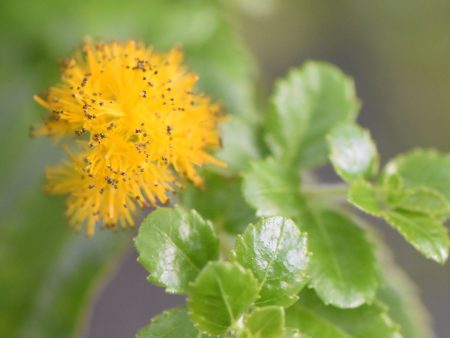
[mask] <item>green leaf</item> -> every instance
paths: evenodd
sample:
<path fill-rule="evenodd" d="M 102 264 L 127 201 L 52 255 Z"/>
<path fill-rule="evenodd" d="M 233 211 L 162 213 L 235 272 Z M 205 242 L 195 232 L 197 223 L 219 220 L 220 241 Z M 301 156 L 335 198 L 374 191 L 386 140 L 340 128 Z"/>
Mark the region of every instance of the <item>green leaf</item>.
<path fill-rule="evenodd" d="M 249 161 L 257 159 L 260 157 L 260 151 L 258 147 L 255 126 L 251 123 L 238 116 L 231 116 L 229 121 L 227 121 L 221 124 L 222 149 L 217 154 L 218 158 L 225 162 L 227 166 L 225 170 L 229 172 L 236 173 L 245 169 L 248 165 Z"/>
<path fill-rule="evenodd" d="M 345 308 L 357 306 L 373 299 L 378 283 L 378 276 L 372 247 L 364 237 L 364 232 L 348 218 L 331 211 L 319 212 L 315 215 L 312 214 L 304 199 L 299 192 L 299 181 L 296 173 L 273 159 L 269 159 L 265 161 L 253 163 L 251 169 L 244 174 L 243 190 L 247 201 L 256 208 L 259 215 L 278 215 L 294 218 L 302 231 L 308 233 L 308 249 L 312 253 L 309 271 L 311 279 L 310 283 L 317 291 L 324 301 Z M 358 255 L 353 254 L 357 251 Z"/>
<path fill-rule="evenodd" d="M 203 332 L 213 335 L 223 335 L 240 320 L 243 314 L 247 311 L 257 298 L 258 294 L 258 283 L 250 271 L 245 269 L 236 263 L 220 262 L 210 262 L 200 273 L 190 289 L 190 295 L 187 301 L 190 315 L 196 326 Z"/>
<path fill-rule="evenodd" d="M 195 278 L 208 261 L 217 259 L 219 252 L 218 240 L 210 222 L 205 222 L 195 210 L 188 212 L 177 206 L 173 208 L 160 208 L 152 212 L 143 222 L 135 239 L 135 245 L 139 255 L 138 261 L 149 271 L 148 279 L 157 285 L 164 286 L 169 293 L 186 293 L 189 285 Z"/>
<path fill-rule="evenodd" d="M 432 218 L 416 213 L 400 210 L 388 212 L 385 216 L 386 221 L 395 227 L 414 247 L 426 257 L 434 260 L 442 264 L 447 260 L 449 247 L 450 246 L 447 229 L 438 221 Z"/>
<path fill-rule="evenodd" d="M 386 175 L 391 175 L 396 173 L 402 177 L 407 188 L 427 188 L 435 190 L 446 196 L 447 199 L 450 200 L 450 155 L 446 154 L 443 154 L 433 150 L 416 150 L 399 156 L 388 163 L 386 167 Z"/>
<path fill-rule="evenodd" d="M 393 174 L 389 175 L 383 175 L 382 180 L 382 184 L 383 194 L 385 195 L 385 199 L 388 205 L 395 207 L 400 200 L 404 197 L 405 191 L 403 179 L 397 174 Z"/>
<path fill-rule="evenodd" d="M 137 334 L 137 338 L 197 338 L 208 337 L 208 336 L 201 334 L 194 326 L 189 317 L 185 307 L 181 307 L 168 310 L 153 318 L 150 324 L 140 330 Z"/>
<path fill-rule="evenodd" d="M 283 335 L 283 338 L 309 338 L 309 336 L 308 336 L 301 334 L 299 330 L 297 329 L 290 328 L 286 328 Z"/>
<path fill-rule="evenodd" d="M 298 174 L 292 168 L 282 165 L 276 160 L 271 157 L 263 161 L 257 161 L 252 163 L 250 168 L 244 173 L 243 190 L 244 196 L 248 203 L 256 209 L 258 216 L 268 216 L 281 215 L 287 217 L 293 217 L 297 215 L 299 211 L 300 203 L 297 195 L 300 185 Z"/>
<path fill-rule="evenodd" d="M 247 225 L 255 220 L 254 212 L 245 201 L 241 192 L 241 177 L 225 177 L 219 174 L 206 171 L 203 177 L 205 181 L 205 189 L 200 189 L 192 185 L 190 185 L 180 193 L 181 202 L 185 207 L 195 209 L 204 217 L 212 221 L 214 225 L 219 231 L 223 229 L 231 234 L 242 233 Z"/>
<path fill-rule="evenodd" d="M 273 98 L 274 112 L 269 121 L 268 125 L 269 132 L 268 141 L 275 156 L 287 163 L 298 162 L 303 166 L 308 168 L 325 162 L 327 157 L 327 147 L 325 137 L 332 128 L 339 123 L 347 121 L 353 121 L 359 108 L 359 102 L 356 96 L 353 81 L 342 73 L 339 69 L 329 64 L 318 62 L 307 62 L 300 69 L 294 70 L 284 80 L 280 80 L 277 84 Z"/>
<path fill-rule="evenodd" d="M 380 205 L 378 193 L 376 189 L 373 185 L 366 181 L 362 180 L 358 180 L 351 184 L 347 197 L 348 201 L 363 211 L 364 211 L 371 215 L 376 216 L 381 216 L 383 212 Z"/>
<path fill-rule="evenodd" d="M 1 294 L 0 309 L 0 337 L 35 338 L 48 338 L 73 337 L 78 335 L 86 321 L 87 308 L 96 290 L 109 275 L 128 241 L 127 237 L 106 231 L 99 231 L 91 240 L 69 228 L 64 215 L 64 204 L 62 199 L 48 197 L 36 188 L 31 196 L 24 197 L 7 212 L 1 213 L 0 226 L 0 263 L 2 274 L 0 281 Z"/>
<path fill-rule="evenodd" d="M 270 132 L 268 136 L 268 141 L 272 148 L 273 153 L 279 158 L 286 158 L 288 162 L 293 161 L 300 151 L 301 143 L 305 135 L 310 117 L 311 111 L 311 101 L 308 95 L 302 69 L 295 69 L 288 74 L 285 79 L 280 80 L 276 83 L 274 93 L 272 100 L 274 107 L 274 112 L 269 116 L 268 124 Z"/>
<path fill-rule="evenodd" d="M 284 326 L 284 311 L 283 307 L 277 306 L 266 306 L 268 307 L 255 308 L 251 314 L 247 316 L 244 324 L 246 329 L 250 335 L 248 337 L 255 338 L 280 338 L 283 336 Z"/>
<path fill-rule="evenodd" d="M 299 223 L 300 229 L 308 233 L 308 247 L 312 253 L 309 271 L 311 278 L 310 284 L 325 303 L 334 305 L 343 308 L 353 308 L 373 300 L 379 283 L 379 278 L 376 261 L 374 255 L 373 248 L 366 238 L 363 230 L 350 219 L 336 212 L 329 210 L 316 212 L 308 218 L 303 219 Z"/>
<path fill-rule="evenodd" d="M 382 275 L 383 283 L 377 295 L 378 298 L 388 306 L 390 316 L 394 321 L 400 325 L 400 331 L 403 337 L 412 338 L 435 338 L 432 328 L 430 316 L 425 306 L 421 301 L 418 289 L 411 280 L 400 268 L 396 266 L 391 253 L 384 243 L 378 238 L 373 236 L 377 244 L 379 261 L 382 268 Z"/>
<path fill-rule="evenodd" d="M 235 246 L 235 259 L 243 266 L 251 270 L 260 283 L 260 295 L 257 302 L 258 305 L 276 305 L 289 306 L 298 299 L 297 295 L 307 281 L 306 272 L 309 261 L 307 249 L 307 239 L 305 234 L 301 234 L 297 226 L 293 221 L 280 217 L 263 218 L 255 225 L 249 225 L 243 236 L 238 236 Z"/>
<path fill-rule="evenodd" d="M 443 213 L 448 210 L 446 200 L 440 193 L 424 188 L 414 189 L 409 189 L 395 197 L 386 190 L 386 183 L 383 191 L 367 182 L 360 180 L 352 184 L 348 197 L 349 201 L 362 210 L 372 215 L 382 217 L 391 225 L 401 233 L 405 239 L 409 242 L 420 252 L 426 257 L 434 260 L 440 263 L 444 263 L 447 259 L 449 246 L 450 245 L 446 229 L 442 222 L 434 215 Z M 395 204 L 389 206 L 389 199 Z M 392 182 L 393 186 L 398 186 L 398 183 Z"/>
<path fill-rule="evenodd" d="M 416 189 L 411 189 L 407 190 L 403 197 L 397 204 L 396 208 L 421 213 L 433 217 L 438 217 L 447 213 L 450 209 L 450 201 L 443 195 L 437 191 L 426 188 L 418 188 Z"/>
<path fill-rule="evenodd" d="M 327 138 L 330 151 L 330 159 L 336 172 L 346 181 L 350 182 L 362 178 L 369 179 L 378 173 L 379 159 L 377 150 L 368 130 L 362 128 L 355 124 L 345 123 L 333 128 Z"/>
<path fill-rule="evenodd" d="M 322 303 L 318 297 L 311 291 L 306 290 L 301 293 L 301 301 L 286 310 L 286 325 L 289 327 L 297 328 L 302 332 L 312 337 L 329 338 L 401 338 L 398 327 L 388 316 L 386 307 L 378 301 L 370 305 L 363 305 L 357 308 L 344 310 Z"/>

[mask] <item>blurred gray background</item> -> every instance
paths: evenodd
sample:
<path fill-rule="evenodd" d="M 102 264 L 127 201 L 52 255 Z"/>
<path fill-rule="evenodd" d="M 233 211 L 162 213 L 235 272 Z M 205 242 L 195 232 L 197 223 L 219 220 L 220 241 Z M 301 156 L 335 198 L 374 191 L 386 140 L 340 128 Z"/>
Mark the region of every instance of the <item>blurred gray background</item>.
<path fill-rule="evenodd" d="M 369 128 L 377 142 L 383 163 L 396 154 L 416 146 L 425 147 L 435 147 L 443 151 L 450 151 L 450 2 L 433 0 L 425 1 L 302 1 L 286 0 L 277 2 L 272 13 L 257 15 L 242 14 L 240 18 L 233 18 L 244 41 L 252 50 L 260 67 L 261 91 L 264 97 L 270 93 L 274 80 L 308 59 L 326 60 L 336 64 L 355 79 L 358 94 L 362 101 L 362 110 L 359 121 L 364 126 Z M 145 280 L 146 274 L 142 267 L 137 264 L 135 252 L 129 252 L 113 279 L 106 286 L 95 305 L 86 337 L 93 338 L 119 338 L 130 337 L 152 317 L 166 308 L 180 304 L 184 301 L 182 297 L 165 295 L 161 289 L 153 286 Z M 413 249 L 395 232 L 381 222 L 372 222 L 376 227 L 382 230 L 384 237 L 395 253 L 395 258 L 420 288 L 422 299 L 432 313 L 437 335 L 441 338 L 450 338 L 450 264 L 441 266 L 424 258 Z M 326 169 L 323 174 L 329 178 L 328 173 Z"/>

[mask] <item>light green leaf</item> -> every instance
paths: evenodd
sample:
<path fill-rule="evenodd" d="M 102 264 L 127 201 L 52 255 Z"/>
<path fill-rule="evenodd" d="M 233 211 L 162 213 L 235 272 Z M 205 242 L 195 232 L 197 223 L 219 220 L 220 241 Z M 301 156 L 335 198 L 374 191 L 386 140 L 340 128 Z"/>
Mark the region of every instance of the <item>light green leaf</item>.
<path fill-rule="evenodd" d="M 238 116 L 231 116 L 229 121 L 227 121 L 221 124 L 222 149 L 217 154 L 219 159 L 226 163 L 225 171 L 235 173 L 240 172 L 248 166 L 249 161 L 258 159 L 260 156 L 260 151 L 256 139 L 255 125 Z"/>
<path fill-rule="evenodd" d="M 327 147 L 325 137 L 332 128 L 339 123 L 354 120 L 359 107 L 359 102 L 356 96 L 353 81 L 342 73 L 339 69 L 329 64 L 318 62 L 307 62 L 299 69 L 292 71 L 285 80 L 280 80 L 277 85 L 273 99 L 275 110 L 269 122 L 269 132 L 268 141 L 275 156 L 289 163 L 298 162 L 303 166 L 308 168 L 325 162 L 327 157 Z"/>
<path fill-rule="evenodd" d="M 382 217 L 391 225 L 401 233 L 407 241 L 411 243 L 414 247 L 426 257 L 434 260 L 440 263 L 444 263 L 448 255 L 449 241 L 446 228 L 439 219 L 434 216 L 443 214 L 448 210 L 446 198 L 436 191 L 423 188 L 406 190 L 393 197 L 394 192 L 390 194 L 386 184 L 384 184 L 384 191 L 364 181 L 360 180 L 352 184 L 348 196 L 348 200 L 353 204 L 362 210 L 372 215 Z M 394 204 L 389 206 L 389 198 Z M 393 186 L 398 186 L 398 183 L 392 182 Z"/>
<path fill-rule="evenodd" d="M 190 295 L 187 301 L 190 315 L 196 326 L 203 332 L 213 335 L 223 335 L 240 320 L 243 314 L 247 311 L 257 298 L 258 294 L 258 282 L 249 270 L 246 270 L 237 263 L 217 262 L 210 262 L 200 273 L 190 289 Z"/>
<path fill-rule="evenodd" d="M 173 208 L 160 208 L 152 212 L 143 222 L 135 239 L 135 245 L 139 255 L 138 261 L 146 268 L 149 273 L 148 279 L 154 283 L 165 287 L 168 293 L 187 293 L 189 283 L 193 281 L 207 262 L 218 258 L 219 249 L 218 240 L 210 222 L 205 222 L 195 210 L 188 212 L 177 206 Z"/>
<path fill-rule="evenodd" d="M 346 123 L 335 126 L 327 137 L 330 154 L 329 156 L 335 170 L 344 180 L 350 182 L 360 178 L 369 179 L 378 173 L 379 159 L 377 150 L 368 130 L 362 128 L 355 124 Z"/>
<path fill-rule="evenodd" d="M 385 216 L 386 221 L 392 225 L 420 252 L 426 257 L 434 260 L 442 264 L 447 260 L 449 246 L 450 246 L 447 229 L 438 221 L 432 218 L 416 213 L 400 210 L 388 212 Z"/>
<path fill-rule="evenodd" d="M 309 338 L 309 336 L 307 336 L 303 334 L 302 335 L 298 329 L 288 328 L 286 328 L 284 334 L 283 333 L 283 338 Z"/>
<path fill-rule="evenodd" d="M 311 279 L 310 284 L 325 303 L 334 305 L 343 308 L 353 308 L 373 300 L 379 283 L 379 278 L 376 261 L 374 255 L 373 248 L 366 238 L 363 230 L 350 219 L 336 212 L 329 210 L 316 212 L 308 218 L 302 219 L 299 223 L 300 229 L 308 233 L 308 247 L 312 253 L 309 271 Z"/>
<path fill-rule="evenodd" d="M 225 177 L 219 174 L 210 172 L 205 172 L 203 176 L 205 182 L 203 190 L 191 185 L 190 185 L 180 192 L 181 203 L 187 208 L 195 209 L 204 217 L 212 221 L 218 232 L 223 229 L 228 232 L 234 234 L 243 232 L 248 223 L 255 221 L 255 216 L 254 212 L 245 201 L 241 192 L 241 177 Z"/>
<path fill-rule="evenodd" d="M 447 213 L 450 209 L 450 201 L 443 195 L 438 191 L 426 188 L 419 188 L 415 189 L 410 189 L 406 191 L 403 197 L 397 205 L 396 208 L 421 213 L 428 215 L 432 217 L 438 217 Z"/>
<path fill-rule="evenodd" d="M 383 194 L 385 195 L 385 199 L 388 205 L 395 207 L 400 200 L 404 197 L 405 191 L 404 184 L 403 180 L 400 175 L 394 173 L 390 175 L 382 175 L 382 186 Z"/>
<path fill-rule="evenodd" d="M 370 305 L 363 305 L 357 308 L 344 310 L 322 303 L 318 297 L 311 291 L 306 290 L 301 293 L 301 300 L 296 304 L 286 310 L 286 326 L 297 328 L 302 332 L 312 337 L 329 338 L 401 338 L 398 327 L 388 316 L 386 307 L 378 301 Z"/>
<path fill-rule="evenodd" d="M 260 283 L 260 295 L 257 302 L 258 305 L 276 305 L 289 306 L 298 299 L 297 295 L 307 281 L 306 272 L 309 260 L 306 235 L 301 233 L 294 221 L 281 217 L 262 218 L 256 225 L 249 225 L 243 236 L 238 236 L 235 246 L 235 259 L 243 266 L 251 270 Z"/>
<path fill-rule="evenodd" d="M 377 190 L 372 184 L 366 181 L 362 180 L 358 180 L 351 184 L 347 197 L 349 202 L 356 206 L 358 208 L 374 216 L 381 216 L 383 211 L 382 211 Z"/>
<path fill-rule="evenodd" d="M 153 318 L 150 324 L 140 330 L 137 334 L 137 338 L 206 338 L 208 336 L 201 333 L 195 328 L 189 317 L 185 307 L 181 307 L 168 310 Z"/>
<path fill-rule="evenodd" d="M 279 306 L 266 306 L 268 307 L 255 308 L 252 313 L 248 315 L 246 319 L 244 324 L 246 329 L 250 335 L 248 337 L 255 338 L 280 338 L 283 336 L 284 326 L 284 311 L 283 307 Z"/>
<path fill-rule="evenodd" d="M 244 173 L 243 190 L 244 196 L 248 203 L 256 209 L 258 216 L 268 216 L 281 215 L 287 217 L 293 217 L 297 215 L 301 206 L 298 197 L 298 193 L 300 184 L 298 174 L 291 168 L 283 165 L 273 158 L 269 158 L 263 161 L 253 162 L 248 170 Z"/>
<path fill-rule="evenodd" d="M 284 158 L 289 162 L 293 161 L 298 155 L 309 122 L 311 111 L 311 100 L 308 96 L 307 88 L 303 76 L 303 69 L 295 69 L 288 74 L 285 79 L 280 80 L 276 83 L 274 93 L 272 100 L 274 107 L 274 111 L 269 117 L 268 124 L 270 132 L 268 136 L 268 142 L 277 158 Z"/>
<path fill-rule="evenodd" d="M 386 175 L 391 175 L 396 173 L 402 177 L 407 188 L 420 188 L 424 187 L 436 190 L 446 196 L 450 201 L 450 155 L 446 154 L 443 154 L 433 150 L 423 150 L 419 149 L 397 157 L 388 163 L 386 167 Z"/>

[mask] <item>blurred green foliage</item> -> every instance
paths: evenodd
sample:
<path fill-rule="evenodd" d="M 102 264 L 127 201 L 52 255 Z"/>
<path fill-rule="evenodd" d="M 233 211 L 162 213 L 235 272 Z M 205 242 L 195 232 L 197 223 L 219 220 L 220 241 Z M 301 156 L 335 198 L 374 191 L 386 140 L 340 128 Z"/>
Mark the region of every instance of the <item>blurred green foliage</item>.
<path fill-rule="evenodd" d="M 28 128 L 45 113 L 32 99 L 33 94 L 45 93 L 45 89 L 58 81 L 58 61 L 71 55 L 87 36 L 106 40 L 138 39 L 165 51 L 176 44 L 184 48 L 188 65 L 200 74 L 200 87 L 220 101 L 228 113 L 239 114 L 246 121 L 256 121 L 252 80 L 255 75 L 254 63 L 229 27 L 227 16 L 231 9 L 219 1 L 201 0 L 103 1 L 67 1 L 53 0 L 38 2 L 20 0 L 0 3 L 0 39 L 2 46 L 0 56 L 0 99 L 2 103 L 0 119 L 0 245 L 1 296 L 0 309 L 0 337 L 69 337 L 80 331 L 79 325 L 85 318 L 84 310 L 97 280 L 101 280 L 129 240 L 127 236 L 101 232 L 89 241 L 69 228 L 65 218 L 63 200 L 47 196 L 41 191 L 45 165 L 55 162 L 59 155 L 46 139 L 29 140 Z"/>

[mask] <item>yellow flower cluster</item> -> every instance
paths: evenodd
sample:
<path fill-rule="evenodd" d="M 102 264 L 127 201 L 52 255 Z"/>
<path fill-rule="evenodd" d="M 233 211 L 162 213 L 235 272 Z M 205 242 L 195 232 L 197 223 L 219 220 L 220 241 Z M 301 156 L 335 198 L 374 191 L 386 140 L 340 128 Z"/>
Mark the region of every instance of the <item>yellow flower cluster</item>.
<path fill-rule="evenodd" d="M 223 164 L 206 152 L 210 149 L 217 148 L 220 143 L 217 126 L 221 116 L 219 106 L 211 102 L 210 98 L 196 93 L 194 87 L 198 77 L 186 69 L 182 62 L 183 56 L 180 49 L 174 49 L 166 53 L 157 53 L 153 49 L 135 41 L 129 41 L 122 43 L 98 44 L 86 43 L 80 51 L 63 65 L 62 84 L 50 88 L 46 98 L 35 97 L 36 101 L 49 111 L 42 125 L 34 129 L 34 135 L 45 135 L 64 141 L 75 138 L 74 146 L 63 145 L 69 157 L 60 166 L 47 168 L 48 192 L 59 194 L 68 194 L 67 211 L 73 225 L 79 228 L 86 226 L 87 235 L 94 235 L 96 224 L 102 223 L 108 228 L 134 226 L 133 214 L 138 207 L 148 207 L 167 202 L 169 193 L 180 183 L 180 178 L 186 177 L 198 185 L 203 182 L 197 173 L 197 167 L 210 163 L 218 165 Z"/>

